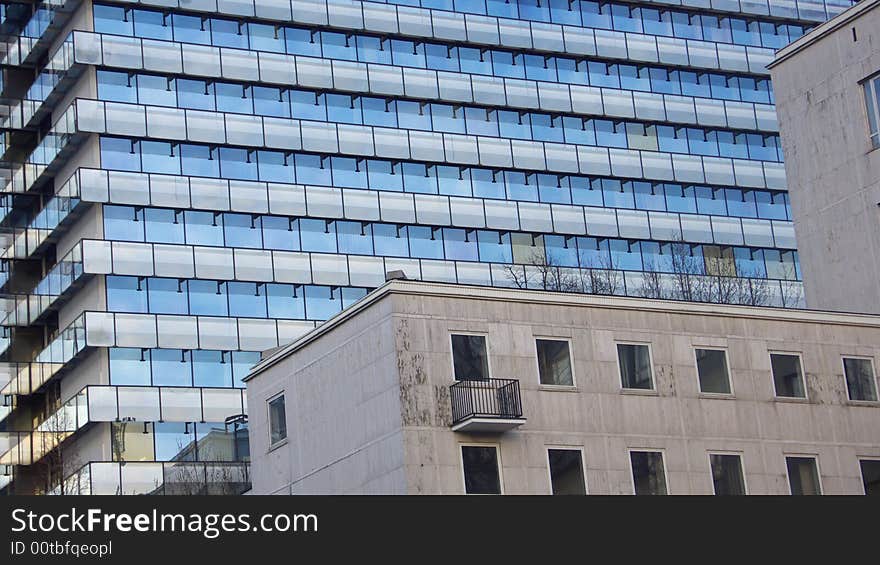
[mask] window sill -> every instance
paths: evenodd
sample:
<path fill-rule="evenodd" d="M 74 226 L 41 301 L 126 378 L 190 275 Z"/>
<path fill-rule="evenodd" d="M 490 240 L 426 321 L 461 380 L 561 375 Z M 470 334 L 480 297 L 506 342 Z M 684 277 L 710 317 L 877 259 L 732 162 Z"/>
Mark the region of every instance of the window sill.
<path fill-rule="evenodd" d="M 698 394 L 698 398 L 705 399 L 735 400 L 736 398 L 733 393 L 713 393 L 701 392 Z"/>
<path fill-rule="evenodd" d="M 267 449 L 267 453 L 270 453 L 275 450 L 288 444 L 288 438 L 286 438 L 274 444 L 273 444 Z"/>
<path fill-rule="evenodd" d="M 538 390 L 542 391 L 557 392 L 580 393 L 580 389 L 575 385 L 557 385 L 539 384 Z"/>
<path fill-rule="evenodd" d="M 876 400 L 855 400 L 849 399 L 846 401 L 846 405 L 852 406 L 875 407 L 880 405 L 880 401 Z"/>
<path fill-rule="evenodd" d="M 649 396 L 658 397 L 660 396 L 658 391 L 654 389 L 637 389 L 621 388 L 620 393 L 625 395 L 644 396 Z"/>
<path fill-rule="evenodd" d="M 789 403 L 800 404 L 807 404 L 810 402 L 808 398 L 798 397 L 785 397 L 775 396 L 774 399 L 775 402 Z"/>

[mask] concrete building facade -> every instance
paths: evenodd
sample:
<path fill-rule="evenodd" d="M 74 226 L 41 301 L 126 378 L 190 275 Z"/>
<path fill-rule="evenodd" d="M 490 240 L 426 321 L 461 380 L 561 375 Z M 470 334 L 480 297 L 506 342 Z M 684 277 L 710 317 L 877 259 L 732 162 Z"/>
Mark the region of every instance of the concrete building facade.
<path fill-rule="evenodd" d="M 880 1 L 865 0 L 779 51 L 769 68 L 776 88 L 777 106 L 795 227 L 800 249 L 807 308 L 880 313 L 880 121 Z"/>
<path fill-rule="evenodd" d="M 777 494 L 800 493 L 845 494 L 878 493 L 880 465 L 880 416 L 875 369 L 880 358 L 880 318 L 873 316 L 696 304 L 392 281 L 301 339 L 268 355 L 247 378 L 254 494 L 461 494 L 467 492 L 633 494 Z"/>
<path fill-rule="evenodd" d="M 246 450 L 187 449 L 224 429 L 233 445 L 245 422 L 244 377 L 263 351 L 290 342 L 384 283 L 385 272 L 398 269 L 419 280 L 776 306 L 802 305 L 801 279 L 768 70 L 776 50 L 853 4 L 851 0 L 613 0 L 44 0 L 0 5 L 3 56 L 0 89 L 0 224 L 6 235 L 0 254 L 0 288 L 7 300 L 0 343 L 0 486 L 3 492 L 124 493 L 241 491 L 248 483 Z"/>

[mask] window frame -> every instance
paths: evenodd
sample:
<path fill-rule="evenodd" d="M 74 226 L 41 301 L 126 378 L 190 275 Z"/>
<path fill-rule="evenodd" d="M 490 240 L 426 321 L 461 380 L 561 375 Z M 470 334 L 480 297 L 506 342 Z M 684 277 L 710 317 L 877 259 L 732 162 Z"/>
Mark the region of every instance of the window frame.
<path fill-rule="evenodd" d="M 770 362 L 770 383 L 774 401 L 795 402 L 809 402 L 810 400 L 806 379 L 806 374 L 803 359 L 803 353 L 799 352 L 776 350 L 768 350 L 768 359 Z M 778 396 L 776 388 L 776 380 L 773 372 L 772 359 L 772 355 L 778 355 L 795 356 L 799 359 L 800 374 L 804 391 L 804 397 Z"/>
<path fill-rule="evenodd" d="M 868 153 L 880 148 L 880 92 L 876 83 L 880 80 L 880 72 L 876 72 L 859 81 L 860 93 L 860 97 L 865 98 L 862 111 L 867 133 L 868 143 Z M 873 132 L 871 128 L 869 108 L 869 104 L 873 105 L 874 118 L 876 123 L 877 131 Z"/>
<path fill-rule="evenodd" d="M 785 466 L 787 487 L 788 487 L 788 496 L 796 496 L 792 491 L 791 477 L 789 473 L 788 462 L 789 458 L 811 459 L 814 461 L 819 492 L 818 495 L 821 496 L 825 495 L 824 485 L 822 483 L 822 477 L 821 468 L 819 464 L 819 459 L 818 454 L 813 453 L 783 452 L 783 461 Z"/>
<path fill-rule="evenodd" d="M 880 387 L 878 387 L 878 378 L 873 356 L 847 355 L 840 355 L 843 372 L 843 382 L 847 397 L 848 402 L 852 403 L 873 405 L 880 402 Z M 870 363 L 872 374 L 872 380 L 874 387 L 875 400 L 870 400 L 854 399 L 850 397 L 850 392 L 846 372 L 846 359 L 866 360 Z"/>
<path fill-rule="evenodd" d="M 859 476 L 862 488 L 862 494 L 866 496 L 868 495 L 865 484 L 865 480 L 864 473 L 862 469 L 862 461 L 871 461 L 880 464 L 880 456 L 856 456 L 859 472 Z"/>
<path fill-rule="evenodd" d="M 616 361 L 619 391 L 623 393 L 632 394 L 658 395 L 657 383 L 654 373 L 654 365 L 653 350 L 651 342 L 625 341 L 614 340 L 614 347 Z M 646 346 L 648 350 L 649 365 L 651 381 L 651 388 L 647 389 L 633 388 L 623 386 L 623 375 L 618 345 Z"/>
<path fill-rule="evenodd" d="M 715 489 L 715 480 L 712 471 L 712 455 L 736 456 L 739 458 L 741 476 L 742 478 L 744 491 L 743 496 L 748 496 L 750 493 L 746 475 L 744 459 L 744 452 L 740 451 L 710 450 L 707 453 L 707 458 L 709 466 L 709 475 L 712 486 L 712 494 L 715 496 L 719 496 Z"/>
<path fill-rule="evenodd" d="M 579 452 L 581 464 L 581 471 L 583 475 L 584 487 L 584 495 L 589 495 L 590 491 L 587 479 L 584 451 L 584 447 L 582 446 L 548 444 L 543 447 L 544 449 L 547 461 L 547 473 L 549 490 L 548 495 L 554 495 L 553 488 L 552 470 L 550 466 L 550 450 L 567 451 L 575 451 Z"/>
<path fill-rule="evenodd" d="M 735 393 L 729 360 L 730 358 L 728 346 L 709 346 L 693 345 L 692 348 L 694 357 L 698 391 L 699 395 L 714 398 L 735 398 Z M 723 351 L 725 356 L 725 364 L 727 381 L 730 391 L 725 393 L 723 392 L 707 392 L 702 390 L 699 368 L 699 360 L 697 356 L 697 350 Z"/>
<path fill-rule="evenodd" d="M 572 337 L 566 337 L 554 336 L 532 335 L 535 346 L 535 358 L 537 381 L 539 388 L 551 390 L 577 390 L 577 381 L 575 373 L 572 342 Z M 546 384 L 541 382 L 541 374 L 540 361 L 538 355 L 538 340 L 549 341 L 558 341 L 567 343 L 569 361 L 571 373 L 572 384 L 568 385 L 564 384 Z"/>
<path fill-rule="evenodd" d="M 503 469 L 501 454 L 501 447 L 500 443 L 487 443 L 466 442 L 458 444 L 459 460 L 459 464 L 461 472 L 463 495 L 468 496 L 496 496 L 505 494 L 504 490 Z M 499 485 L 499 492 L 496 494 L 467 493 L 467 482 L 463 451 L 464 447 L 494 448 L 496 456 L 496 467 Z"/>
<path fill-rule="evenodd" d="M 632 460 L 632 453 L 636 452 L 640 453 L 644 452 L 659 453 L 663 464 L 663 482 L 665 490 L 665 495 L 670 495 L 668 479 L 668 472 L 666 452 L 666 448 L 660 448 L 648 447 L 640 448 L 627 448 L 627 464 L 629 471 L 629 475 L 632 495 L 639 496 L 636 490 L 636 484 Z"/>
<path fill-rule="evenodd" d="M 267 451 L 271 451 L 287 443 L 288 442 L 287 423 L 287 417 L 285 391 L 283 390 L 277 392 L 266 399 L 267 419 L 267 428 L 269 443 Z M 272 443 L 271 404 L 281 398 L 284 398 L 284 408 L 285 430 L 284 438 Z"/>
<path fill-rule="evenodd" d="M 454 382 L 464 382 L 457 380 L 455 372 L 455 366 L 454 345 L 452 339 L 453 335 L 474 336 L 479 336 L 484 337 L 485 341 L 486 351 L 487 378 L 491 379 L 493 374 L 489 351 L 489 337 L 488 332 L 467 331 L 447 330 L 449 336 L 451 371 L 452 378 Z"/>

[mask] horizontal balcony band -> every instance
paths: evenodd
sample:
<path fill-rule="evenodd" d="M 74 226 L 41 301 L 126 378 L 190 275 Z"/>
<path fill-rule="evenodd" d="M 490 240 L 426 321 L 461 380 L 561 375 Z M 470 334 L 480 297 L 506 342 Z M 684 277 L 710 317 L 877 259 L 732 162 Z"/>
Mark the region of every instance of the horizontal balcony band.
<path fill-rule="evenodd" d="M 631 149 L 624 149 L 408 130 L 229 114 L 77 99 L 72 105 L 76 118 L 73 131 L 140 138 L 145 137 L 168 141 L 234 145 L 253 149 L 263 147 L 279 150 L 337 154 L 355 157 L 374 157 L 466 166 L 474 165 L 568 174 L 574 173 L 690 183 L 726 184 L 746 188 L 786 189 L 784 166 L 779 162 L 724 158 Z"/>
<path fill-rule="evenodd" d="M 353 2 L 334 0 L 269 0 L 246 0 L 236 4 L 235 9 L 227 9 L 227 13 L 243 17 L 252 17 L 273 21 L 293 21 L 299 23 L 317 25 L 333 25 L 338 21 L 356 23 L 347 25 L 359 26 L 361 21 L 377 26 L 376 30 L 384 30 L 395 24 L 393 14 L 399 12 L 411 17 L 428 12 L 437 12 L 442 17 L 454 17 L 468 21 L 483 21 L 487 16 L 475 14 L 451 14 L 448 10 L 419 8 L 418 1 L 407 0 L 406 2 L 390 1 L 386 3 L 366 2 Z M 710 3 L 700 0 L 644 0 L 644 4 L 659 8 L 680 7 L 721 14 L 751 15 L 756 17 L 767 16 L 772 19 L 821 22 L 842 11 L 850 5 L 821 0 L 815 1 L 795 0 L 791 2 L 735 0 L 715 0 Z M 141 6 L 192 11 L 199 10 L 186 0 L 128 0 L 127 3 Z M 212 12 L 216 9 L 214 0 L 209 0 L 200 11 Z M 500 22 L 528 22 L 531 20 L 498 17 Z M 545 23 L 535 21 L 539 26 Z"/>
<path fill-rule="evenodd" d="M 650 62 L 674 61 L 684 66 L 717 70 L 738 70 L 742 72 L 767 73 L 765 66 L 773 59 L 774 50 L 770 48 L 720 43 L 710 41 L 659 36 L 640 33 L 605 30 L 524 20 L 462 14 L 439 10 L 408 7 L 397 10 L 395 6 L 355 1 L 333 7 L 333 15 L 328 17 L 328 5 L 323 2 L 303 2 L 301 7 L 299 0 L 294 3 L 291 15 L 274 21 L 322 27 L 342 32 L 364 32 L 403 39 L 432 40 L 451 45 L 476 46 L 548 54 L 603 57 L 612 60 L 642 60 Z M 184 11 L 218 14 L 211 2 L 203 8 L 193 4 L 184 5 Z M 253 12 L 234 14 L 244 18 L 253 18 Z M 260 19 L 275 19 L 265 16 Z"/>
<path fill-rule="evenodd" d="M 202 178 L 181 176 L 80 169 L 82 201 L 189 210 L 198 210 L 374 222 L 513 231 L 536 233 L 670 241 L 763 247 L 796 248 L 792 222 L 788 221 L 590 206 L 412 193 L 403 192 Z"/>
<path fill-rule="evenodd" d="M 0 431 L 0 466 L 24 466 L 31 465 L 39 461 L 54 449 L 73 432 L 14 431 Z"/>
<path fill-rule="evenodd" d="M 65 479 L 64 483 L 49 493 L 60 495 L 199 495 L 203 494 L 238 495 L 250 489 L 250 467 L 248 462 L 176 462 L 90 462 Z"/>
<path fill-rule="evenodd" d="M 587 114 L 595 114 L 598 106 L 606 115 L 627 118 L 659 119 L 660 113 L 669 122 L 695 123 L 698 117 L 709 125 L 748 128 L 755 122 L 754 129 L 778 131 L 775 110 L 773 104 L 684 95 L 676 95 L 558 82 L 551 82 L 408 67 L 376 63 L 366 63 L 227 48 L 212 48 L 175 42 L 126 38 L 76 31 L 74 37 L 76 63 L 127 69 L 217 78 L 356 93 L 370 93 L 380 96 L 406 96 L 411 98 Z M 718 115 L 719 107 L 727 110 L 722 117 Z"/>

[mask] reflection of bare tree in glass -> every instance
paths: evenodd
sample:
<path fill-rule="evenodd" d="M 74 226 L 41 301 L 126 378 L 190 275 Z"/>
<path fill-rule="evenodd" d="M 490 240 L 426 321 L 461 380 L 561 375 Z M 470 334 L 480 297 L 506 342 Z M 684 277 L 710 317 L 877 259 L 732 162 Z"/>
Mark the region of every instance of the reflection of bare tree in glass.
<path fill-rule="evenodd" d="M 34 452 L 44 455 L 33 465 L 38 483 L 35 488 L 44 493 L 67 494 L 68 485 L 64 479 L 71 470 L 79 467 L 78 460 L 78 455 L 76 451 L 67 449 L 64 440 L 74 431 L 76 426 L 75 415 L 63 406 L 60 399 L 60 387 L 56 385 L 49 388 L 45 396 L 45 413 L 49 414 L 33 433 Z"/>
<path fill-rule="evenodd" d="M 566 292 L 581 292 L 597 294 L 618 294 L 622 286 L 621 274 L 611 268 L 610 259 L 600 259 L 597 268 L 581 269 L 566 266 L 551 253 L 546 253 L 542 250 L 532 250 L 525 265 L 504 265 L 504 271 L 509 283 L 518 288 L 527 288 Z"/>

